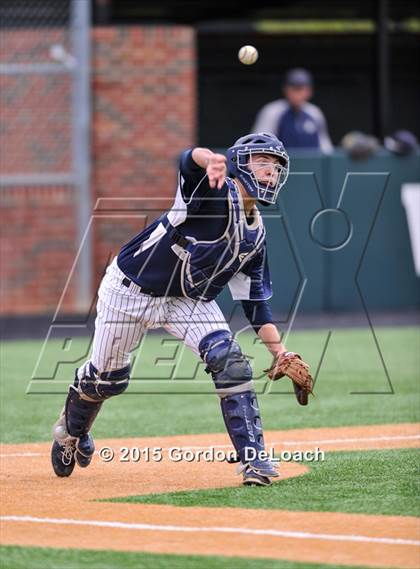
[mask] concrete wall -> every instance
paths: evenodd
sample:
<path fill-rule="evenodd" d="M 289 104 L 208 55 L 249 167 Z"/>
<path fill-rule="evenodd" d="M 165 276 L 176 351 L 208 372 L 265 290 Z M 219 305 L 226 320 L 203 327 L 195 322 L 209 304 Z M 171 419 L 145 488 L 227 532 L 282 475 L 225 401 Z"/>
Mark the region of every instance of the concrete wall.
<path fill-rule="evenodd" d="M 265 219 L 271 272 L 274 294 L 270 302 L 273 309 L 282 321 L 288 321 L 294 312 L 305 313 L 325 311 L 351 311 L 406 310 L 420 306 L 420 280 L 416 273 L 406 214 L 400 197 L 403 183 L 420 181 L 420 156 L 398 157 L 383 151 L 366 161 L 352 161 L 340 150 L 332 155 L 328 157 L 307 153 L 291 154 L 291 174 L 275 208 L 259 208 Z M 221 303 L 225 310 L 231 310 L 232 303 L 228 293 L 224 293 Z"/>

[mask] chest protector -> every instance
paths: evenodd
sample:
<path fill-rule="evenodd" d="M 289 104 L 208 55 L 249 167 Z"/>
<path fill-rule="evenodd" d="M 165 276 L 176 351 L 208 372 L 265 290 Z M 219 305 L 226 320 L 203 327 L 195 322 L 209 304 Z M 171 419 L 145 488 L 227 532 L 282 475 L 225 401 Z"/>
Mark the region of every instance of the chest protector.
<path fill-rule="evenodd" d="M 218 239 L 211 241 L 198 240 L 182 233 L 167 220 L 165 224 L 174 242 L 171 248 L 182 261 L 180 276 L 181 280 L 181 288 L 185 296 L 194 299 L 209 301 L 216 298 L 231 278 L 262 249 L 265 237 L 265 229 L 258 212 L 255 207 L 254 214 L 254 220 L 251 226 L 247 224 L 244 211 L 241 212 L 238 191 L 232 180 L 226 179 L 229 191 L 227 196 L 229 208 L 228 221 L 224 232 Z M 211 218 L 206 222 L 211 223 Z"/>

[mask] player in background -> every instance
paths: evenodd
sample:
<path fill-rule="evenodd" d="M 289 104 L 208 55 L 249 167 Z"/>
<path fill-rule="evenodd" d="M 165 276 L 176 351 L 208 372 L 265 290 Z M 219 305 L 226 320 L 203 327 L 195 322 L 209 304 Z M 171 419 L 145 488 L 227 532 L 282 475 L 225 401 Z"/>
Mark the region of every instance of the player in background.
<path fill-rule="evenodd" d="M 295 68 L 288 71 L 285 76 L 283 83 L 283 92 L 284 98 L 269 102 L 262 107 L 258 113 L 253 127 L 254 131 L 269 131 L 274 133 L 280 138 L 287 149 L 317 149 L 326 154 L 333 152 L 333 146 L 328 131 L 326 119 L 321 109 L 314 104 L 309 102 L 313 94 L 313 77 L 306 69 Z"/>
<path fill-rule="evenodd" d="M 89 431 L 104 401 L 125 391 L 128 385 L 130 372 L 130 356 L 146 329 L 162 327 L 189 347 L 206 363 L 206 372 L 212 375 L 227 431 L 238 456 L 244 484 L 269 485 L 278 472 L 266 455 L 262 424 L 250 366 L 215 300 L 227 284 L 234 299 L 241 300 L 247 318 L 273 357 L 274 363 L 268 374 L 272 380 L 287 375 L 292 379 L 298 403 L 305 405 L 313 386 L 308 367 L 297 354 L 287 352 L 276 327 L 267 301 L 272 295 L 266 248 L 265 229 L 256 204 L 273 205 L 288 176 L 289 158 L 281 142 L 271 133 L 254 133 L 240 138 L 228 149 L 227 157 L 205 148 L 196 148 L 183 152 L 180 161 L 177 191 L 173 207 L 125 245 L 108 268 L 99 289 L 93 346 L 90 359 L 77 370 L 63 409 L 53 431 L 52 464 L 57 476 L 70 476 L 76 463 L 82 467 L 88 466 L 94 452 L 93 440 Z"/>

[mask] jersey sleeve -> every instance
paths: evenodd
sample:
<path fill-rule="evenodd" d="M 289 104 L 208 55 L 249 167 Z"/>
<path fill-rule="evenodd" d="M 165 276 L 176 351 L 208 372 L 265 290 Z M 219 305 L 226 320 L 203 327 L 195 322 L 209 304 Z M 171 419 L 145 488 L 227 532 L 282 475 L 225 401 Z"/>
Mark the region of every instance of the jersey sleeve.
<path fill-rule="evenodd" d="M 257 334 L 259 330 L 264 324 L 273 323 L 273 318 L 272 313 L 267 301 L 258 301 L 242 300 L 241 302 L 245 314 L 248 320 L 252 326 Z"/>
<path fill-rule="evenodd" d="M 187 205 L 188 211 L 195 211 L 199 209 L 202 200 L 211 190 L 206 172 L 206 171 L 195 163 L 192 157 L 192 148 L 183 152 L 181 156 L 180 161 L 178 180 L 179 190 L 181 194 L 183 201 Z"/>
<path fill-rule="evenodd" d="M 329 135 L 328 130 L 326 118 L 320 108 L 308 102 L 305 107 L 306 112 L 308 112 L 315 122 L 317 126 L 318 132 L 319 142 L 321 151 L 326 154 L 330 154 L 334 149 L 334 148 Z"/>
<path fill-rule="evenodd" d="M 286 101 L 281 99 L 274 101 L 263 106 L 256 116 L 251 132 L 268 132 L 277 133 L 280 120 L 282 116 L 287 110 L 290 107 Z"/>
<path fill-rule="evenodd" d="M 267 301 L 272 295 L 272 286 L 267 258 L 266 244 L 264 243 L 262 250 L 233 278 L 229 284 L 232 295 L 234 299 L 240 300 L 245 314 L 256 333 L 265 324 L 274 322 L 271 310 Z"/>
<path fill-rule="evenodd" d="M 272 295 L 272 284 L 268 264 L 266 243 L 265 242 L 258 254 L 247 264 L 229 281 L 228 285 L 231 293 L 234 300 L 250 300 L 257 301 L 268 300 Z"/>
<path fill-rule="evenodd" d="M 327 125 L 325 117 L 321 111 L 320 112 L 319 135 L 321 149 L 324 153 L 328 154 L 332 153 L 334 148 L 332 143 L 328 132 Z"/>

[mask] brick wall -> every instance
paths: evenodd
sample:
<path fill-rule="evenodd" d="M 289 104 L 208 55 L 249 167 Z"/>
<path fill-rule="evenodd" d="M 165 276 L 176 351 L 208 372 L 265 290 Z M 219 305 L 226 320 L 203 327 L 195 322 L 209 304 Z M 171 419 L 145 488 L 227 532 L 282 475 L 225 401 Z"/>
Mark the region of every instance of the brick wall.
<path fill-rule="evenodd" d="M 1 284 L 1 313 L 21 315 L 26 314 L 53 313 L 58 304 L 74 260 L 76 235 L 75 224 L 75 194 L 72 187 L 50 187 L 46 188 L 22 187 L 1 188 L 0 193 L 1 227 L 0 232 Z M 74 305 L 74 287 L 70 287 L 64 298 L 62 307 L 63 311 L 71 311 Z"/>
<path fill-rule="evenodd" d="M 65 73 L 51 74 L 0 74 L 0 110 L 1 114 L 0 145 L 1 155 L 0 170 L 1 174 L 56 173 L 70 170 L 71 166 L 71 83 L 69 75 Z M 54 63 L 49 54 L 50 47 L 55 44 L 63 45 L 68 49 L 68 34 L 65 29 L 50 29 L 41 30 L 2 30 L 1 35 L 0 64 L 37 64 Z"/>
<path fill-rule="evenodd" d="M 92 295 L 107 262 L 130 237 L 172 203 L 176 182 L 177 159 L 181 151 L 193 144 L 195 138 L 196 102 L 195 37 L 190 27 L 150 27 L 94 28 L 92 32 L 92 148 L 93 257 L 94 283 Z M 0 314 L 38 314 L 55 312 L 79 245 L 76 241 L 76 195 L 72 187 L 2 187 L 0 191 L 0 213 L 2 228 L 0 239 L 1 295 Z M 1 86 L 0 175 L 58 172 L 68 170 L 71 164 L 69 115 L 71 86 L 67 76 L 0 76 Z M 2 36 L 3 62 L 28 63 L 48 60 L 49 46 L 54 43 L 66 43 L 66 38 L 56 30 L 17 30 Z M 65 313 L 74 310 L 76 292 L 73 285 L 65 296 L 62 309 Z"/>
<path fill-rule="evenodd" d="M 175 193 L 177 160 L 181 151 L 194 143 L 195 134 L 196 92 L 195 47 L 194 32 L 190 27 L 151 27 L 97 28 L 93 30 L 93 52 L 92 77 L 94 94 L 93 105 L 93 187 L 95 198 L 101 200 L 99 207 L 101 214 L 95 217 L 95 262 L 97 282 L 107 261 L 119 248 L 148 222 L 158 215 L 158 210 L 169 206 Z M 135 198 L 123 202 L 120 198 Z"/>

